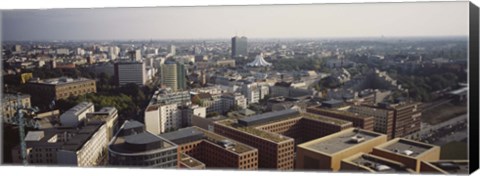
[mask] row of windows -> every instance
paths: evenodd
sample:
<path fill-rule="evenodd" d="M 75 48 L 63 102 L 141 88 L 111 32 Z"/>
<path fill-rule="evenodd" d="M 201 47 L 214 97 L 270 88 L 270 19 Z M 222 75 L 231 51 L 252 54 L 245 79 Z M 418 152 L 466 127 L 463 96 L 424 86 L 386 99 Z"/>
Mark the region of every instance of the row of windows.
<path fill-rule="evenodd" d="M 257 152 L 252 152 L 254 153 L 250 153 L 240 156 L 240 159 L 248 158 L 252 157 L 256 157 L 257 156 Z"/>

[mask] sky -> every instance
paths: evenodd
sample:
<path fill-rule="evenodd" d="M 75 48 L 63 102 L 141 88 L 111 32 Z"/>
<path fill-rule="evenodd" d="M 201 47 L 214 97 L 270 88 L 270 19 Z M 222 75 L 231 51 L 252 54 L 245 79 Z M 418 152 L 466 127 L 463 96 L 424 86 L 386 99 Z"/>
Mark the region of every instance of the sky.
<path fill-rule="evenodd" d="M 236 35 L 243 35 L 249 38 L 324 38 L 347 37 L 363 37 L 440 36 L 468 36 L 468 2 L 420 2 L 418 3 L 380 3 L 346 4 L 285 5 L 238 6 L 170 7 L 144 8 L 113 8 L 79 9 L 23 10 L 2 10 L 2 40 L 9 41 L 42 40 L 127 40 L 211 39 L 229 38 Z"/>

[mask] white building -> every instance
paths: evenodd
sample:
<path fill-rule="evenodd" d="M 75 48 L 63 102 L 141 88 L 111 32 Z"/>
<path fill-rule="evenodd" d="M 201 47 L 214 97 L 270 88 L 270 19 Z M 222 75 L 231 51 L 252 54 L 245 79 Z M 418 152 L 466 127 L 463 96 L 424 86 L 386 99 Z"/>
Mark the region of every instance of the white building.
<path fill-rule="evenodd" d="M 94 106 L 92 103 L 88 102 L 83 102 L 70 109 L 64 113 L 60 116 L 60 123 L 65 127 L 74 127 L 78 126 L 79 123 L 86 118 L 87 113 L 91 113 L 94 112 Z"/>
<path fill-rule="evenodd" d="M 115 63 L 115 69 L 114 67 L 116 78 L 117 76 L 117 85 L 122 86 L 129 83 L 134 83 L 138 85 L 145 85 L 147 82 L 147 73 L 145 63 L 141 62 L 117 62 L 119 63 Z"/>
<path fill-rule="evenodd" d="M 56 49 L 56 54 L 59 55 L 69 55 L 70 53 L 69 49 L 63 48 L 60 48 Z"/>
<path fill-rule="evenodd" d="M 258 103 L 260 99 L 260 88 L 257 84 L 253 83 L 251 84 L 244 84 L 242 87 L 242 94 L 246 97 L 248 105 L 249 104 L 254 103 Z"/>
<path fill-rule="evenodd" d="M 25 138 L 27 146 L 27 160 L 30 165 L 63 165 L 85 167 L 91 167 L 101 165 L 100 161 L 107 159 L 105 151 L 108 143 L 105 123 L 101 123 L 96 123 L 88 124 L 79 128 L 52 128 L 40 131 L 30 131 Z M 13 163 L 21 163 L 20 146 L 17 146 L 12 149 L 12 155 Z"/>
<path fill-rule="evenodd" d="M 238 93 L 226 93 L 221 96 L 223 106 L 222 109 L 222 113 L 228 112 L 230 110 L 234 107 L 237 106 L 242 109 L 246 109 L 247 107 L 247 100 L 242 94 Z"/>
<path fill-rule="evenodd" d="M 186 105 L 182 106 L 176 103 L 170 104 L 160 104 L 150 105 L 146 108 L 145 113 L 145 122 L 146 130 L 154 134 L 160 134 L 171 131 L 176 130 L 180 128 L 190 126 L 191 124 L 191 118 L 193 115 L 205 118 L 207 113 L 206 112 L 207 107 L 203 107 L 194 105 Z"/>
<path fill-rule="evenodd" d="M 120 54 L 120 48 L 116 46 L 112 46 L 114 47 L 109 47 L 108 50 L 108 57 L 112 60 L 116 60 L 118 57 L 119 52 Z"/>
<path fill-rule="evenodd" d="M 98 166 L 102 160 L 104 160 L 107 154 L 105 151 L 108 144 L 107 133 L 107 128 L 105 123 L 102 123 L 100 127 L 92 126 L 87 126 L 80 130 L 77 135 L 73 135 L 69 142 L 73 143 L 78 145 L 76 146 L 66 146 L 61 149 L 57 151 L 57 164 L 64 165 L 72 165 L 82 167 L 87 167 Z M 83 137 L 87 138 L 82 140 Z M 88 133 L 84 132 L 88 130 Z M 80 141 L 77 144 L 76 141 Z"/>
<path fill-rule="evenodd" d="M 87 121 L 103 121 L 106 123 L 107 131 L 107 139 L 110 140 L 114 135 L 119 127 L 118 122 L 118 110 L 114 107 L 104 107 L 98 111 L 91 113 L 87 113 Z"/>
<path fill-rule="evenodd" d="M 206 115 L 206 110 L 199 108 L 192 108 L 191 104 L 190 95 L 188 91 L 173 92 L 166 90 L 159 90 L 154 93 L 150 102 L 145 111 L 145 124 L 147 131 L 148 131 L 154 134 L 159 134 L 180 128 L 190 124 L 189 120 L 190 116 L 194 114 L 205 117 Z M 186 110 L 185 106 L 189 108 L 191 110 Z"/>
<path fill-rule="evenodd" d="M 272 64 L 264 60 L 263 55 L 264 54 L 260 54 L 255 57 L 255 60 L 247 64 L 247 66 L 254 67 L 267 67 L 272 66 Z"/>
<path fill-rule="evenodd" d="M 81 48 L 77 48 L 75 53 L 77 53 L 75 54 L 81 56 L 85 55 L 85 50 Z"/>
<path fill-rule="evenodd" d="M 169 55 L 173 56 L 176 55 L 176 47 L 173 45 L 169 45 L 167 49 L 169 53 Z"/>
<path fill-rule="evenodd" d="M 142 54 L 140 49 L 136 49 L 138 50 L 132 51 L 132 56 L 131 56 L 134 61 L 141 62 L 142 60 Z"/>
<path fill-rule="evenodd" d="M 159 134 L 173 130 L 181 127 L 182 122 L 181 113 L 176 103 L 171 104 L 157 104 L 148 106 L 145 111 L 145 120 L 146 130 L 154 134 Z"/>

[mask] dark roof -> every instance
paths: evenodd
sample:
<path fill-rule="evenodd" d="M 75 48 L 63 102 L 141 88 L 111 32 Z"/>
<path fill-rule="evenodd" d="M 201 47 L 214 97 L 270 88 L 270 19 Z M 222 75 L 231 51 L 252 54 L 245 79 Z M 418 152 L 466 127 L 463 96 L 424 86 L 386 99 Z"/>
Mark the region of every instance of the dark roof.
<path fill-rule="evenodd" d="M 27 146 L 35 148 L 38 147 L 55 147 L 64 150 L 73 151 L 77 151 L 83 147 L 86 142 L 90 140 L 93 135 L 98 132 L 98 131 L 105 122 L 100 122 L 102 123 L 90 124 L 84 125 L 77 128 L 54 128 L 50 129 L 42 130 L 44 132 L 44 136 L 40 139 L 36 141 L 27 141 Z M 61 136 L 68 135 L 72 135 L 65 140 L 59 140 L 56 142 L 49 142 L 47 141 L 56 135 Z"/>
<path fill-rule="evenodd" d="M 186 127 L 188 128 L 183 128 L 176 131 L 171 132 L 162 134 L 159 135 L 164 138 L 177 144 L 187 143 L 193 141 L 199 140 L 203 138 L 204 137 L 204 133 L 193 127 Z"/>
<path fill-rule="evenodd" d="M 343 101 L 339 100 L 332 99 L 332 100 L 323 101 L 322 104 L 322 106 L 331 107 L 335 107 L 340 105 L 343 104 Z"/>
<path fill-rule="evenodd" d="M 125 138 L 125 142 L 133 144 L 145 144 L 157 142 L 162 140 L 153 134 L 144 132 L 139 134 L 127 136 Z"/>
<path fill-rule="evenodd" d="M 124 129 L 131 129 L 140 127 L 144 127 L 145 126 L 141 123 L 137 121 L 133 120 L 126 122 L 124 126 Z"/>
<path fill-rule="evenodd" d="M 292 83 L 290 82 L 277 82 L 277 84 L 276 82 L 274 86 L 275 86 L 290 87 Z"/>
<path fill-rule="evenodd" d="M 301 113 L 294 109 L 289 109 L 285 110 L 279 111 L 265 113 L 252 116 L 243 118 L 238 120 L 238 122 L 239 124 L 247 126 L 255 124 L 264 123 L 269 121 L 281 119 L 292 116 L 293 115 L 301 115 L 299 114 Z"/>
<path fill-rule="evenodd" d="M 125 153 L 140 153 L 147 152 L 155 150 L 159 150 L 167 148 L 176 147 L 173 143 L 171 143 L 163 138 L 162 138 L 147 131 L 146 132 L 142 123 L 133 120 L 131 121 L 126 121 L 117 134 L 112 140 L 109 146 L 109 149 L 116 152 Z"/>

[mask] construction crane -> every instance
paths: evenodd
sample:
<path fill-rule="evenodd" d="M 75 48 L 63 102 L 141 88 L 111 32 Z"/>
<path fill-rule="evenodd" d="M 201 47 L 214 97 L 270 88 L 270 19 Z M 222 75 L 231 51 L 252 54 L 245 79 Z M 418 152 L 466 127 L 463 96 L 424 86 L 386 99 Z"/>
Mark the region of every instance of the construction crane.
<path fill-rule="evenodd" d="M 14 123 L 18 125 L 19 131 L 20 142 L 21 152 L 22 161 L 23 165 L 28 165 L 28 161 L 26 155 L 26 151 L 25 132 L 25 126 L 33 126 L 33 120 L 29 121 L 25 121 L 24 114 L 35 115 L 36 112 L 38 112 L 38 108 L 34 107 L 24 107 L 24 106 L 21 101 L 20 94 L 19 92 L 17 95 L 17 100 L 16 107 L 12 107 L 16 109 L 16 117 L 14 121 Z"/>

